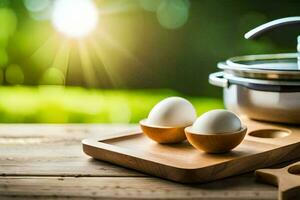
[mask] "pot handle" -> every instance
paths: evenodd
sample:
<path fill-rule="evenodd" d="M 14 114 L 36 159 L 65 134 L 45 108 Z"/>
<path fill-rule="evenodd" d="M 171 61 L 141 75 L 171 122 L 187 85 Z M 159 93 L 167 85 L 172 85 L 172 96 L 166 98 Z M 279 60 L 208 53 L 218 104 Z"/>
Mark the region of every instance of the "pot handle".
<path fill-rule="evenodd" d="M 244 35 L 245 38 L 248 39 L 252 39 L 257 37 L 270 30 L 272 30 L 278 27 L 280 27 L 286 25 L 299 25 L 300 23 L 300 16 L 296 16 L 294 17 L 288 17 L 275 20 L 268 22 L 257 27 L 251 30 Z"/>
<path fill-rule="evenodd" d="M 226 88 L 229 86 L 229 83 L 227 79 L 225 78 L 224 77 L 224 72 L 216 72 L 209 75 L 209 83 L 213 85 L 221 87 Z"/>

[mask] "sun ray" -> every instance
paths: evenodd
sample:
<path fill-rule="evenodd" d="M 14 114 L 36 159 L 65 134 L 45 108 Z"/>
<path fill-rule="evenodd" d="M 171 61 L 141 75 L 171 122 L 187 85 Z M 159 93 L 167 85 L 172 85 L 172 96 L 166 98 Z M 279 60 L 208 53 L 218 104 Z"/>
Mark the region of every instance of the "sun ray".
<path fill-rule="evenodd" d="M 152 74 L 152 72 L 150 68 L 147 68 L 143 67 L 144 65 L 138 58 L 119 43 L 107 33 L 105 31 L 99 30 L 98 31 L 96 35 L 97 36 L 97 40 L 101 41 L 102 46 L 105 44 L 113 48 L 119 52 L 123 56 L 127 59 L 128 59 L 134 62 L 136 64 L 130 65 L 130 67 L 135 68 L 132 70 L 143 70 L 143 73 Z"/>
<path fill-rule="evenodd" d="M 70 44 L 68 40 L 64 40 L 62 44 L 57 52 L 56 56 L 51 67 L 54 67 L 61 70 L 66 77 L 67 74 L 69 62 L 70 54 L 71 47 Z"/>
<path fill-rule="evenodd" d="M 29 60 L 35 59 L 35 58 L 40 56 L 40 55 L 45 53 L 43 52 L 46 48 L 47 51 L 47 47 L 51 44 L 53 44 L 53 42 L 55 42 L 57 37 L 55 36 L 58 34 L 51 34 L 38 48 L 33 51 L 31 55 L 29 55 L 28 59 L 31 59 Z"/>
<path fill-rule="evenodd" d="M 64 40 L 61 45 L 60 45 L 58 50 L 57 53 L 56 53 L 52 63 L 48 68 L 48 70 L 54 68 L 58 70 L 62 73 L 64 77 L 63 78 L 63 84 L 65 84 L 68 67 L 69 63 L 70 51 L 71 48 L 69 43 L 68 40 Z"/>
<path fill-rule="evenodd" d="M 113 74 L 113 69 L 108 67 L 107 61 L 106 63 L 103 53 L 102 55 L 103 50 L 99 44 L 95 39 L 96 38 L 91 38 L 89 44 L 91 44 L 92 47 L 94 51 L 97 58 L 98 58 L 98 62 L 102 62 L 101 63 L 103 67 L 103 71 L 104 70 L 110 82 L 113 86 L 117 86 L 120 81 L 120 79 L 114 72 Z"/>
<path fill-rule="evenodd" d="M 52 60 L 51 64 L 47 65 L 45 70 L 43 71 L 43 75 L 40 80 L 40 83 L 45 84 L 54 84 L 65 85 L 66 77 L 66 75 L 68 68 L 69 61 L 70 47 L 68 43 L 68 40 L 64 40 L 61 45 L 58 45 L 58 49 L 55 54 L 53 59 Z"/>
<path fill-rule="evenodd" d="M 139 65 L 142 65 L 142 63 L 129 51 L 113 39 L 110 35 L 103 31 L 101 31 L 99 30 L 97 35 L 102 42 L 107 42 L 108 44 L 109 45 L 119 51 L 124 56 L 128 59 L 129 59 L 135 62 Z"/>
<path fill-rule="evenodd" d="M 78 47 L 81 64 L 84 78 L 88 86 L 95 86 L 97 85 L 97 81 L 95 72 L 92 65 L 94 64 L 92 62 L 90 56 L 88 52 L 88 50 L 84 41 L 78 41 Z"/>

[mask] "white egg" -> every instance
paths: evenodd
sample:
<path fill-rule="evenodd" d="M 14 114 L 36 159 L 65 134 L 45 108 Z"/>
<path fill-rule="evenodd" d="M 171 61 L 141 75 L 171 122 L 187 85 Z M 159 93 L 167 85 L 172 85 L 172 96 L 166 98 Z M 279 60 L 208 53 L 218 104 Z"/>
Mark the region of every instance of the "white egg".
<path fill-rule="evenodd" d="M 150 112 L 147 119 L 147 123 L 150 125 L 158 126 L 177 127 L 182 127 L 191 125 L 195 120 L 197 116 L 196 113 L 194 106 L 187 100 L 183 98 L 179 97 L 170 97 L 161 101 L 153 107 L 153 108 Z"/>
<path fill-rule="evenodd" d="M 235 132 L 241 130 L 242 124 L 241 126 L 241 121 L 237 115 L 229 111 L 220 109 L 216 109 L 218 110 L 212 110 L 205 113 L 198 118 L 197 119 L 194 123 L 191 129 L 194 133 L 209 134 L 216 134 L 221 133 L 219 134 L 226 133 Z"/>

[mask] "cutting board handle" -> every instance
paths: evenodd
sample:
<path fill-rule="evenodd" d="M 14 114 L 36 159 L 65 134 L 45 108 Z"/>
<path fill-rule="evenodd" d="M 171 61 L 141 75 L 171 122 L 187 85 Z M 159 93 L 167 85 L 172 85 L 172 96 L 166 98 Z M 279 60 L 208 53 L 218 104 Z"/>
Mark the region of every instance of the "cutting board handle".
<path fill-rule="evenodd" d="M 296 163 L 291 164 L 283 168 L 275 169 L 262 169 L 256 170 L 255 174 L 258 181 L 260 181 L 274 185 L 278 185 L 278 199 L 281 200 L 291 200 L 300 199 L 300 162 L 296 162 Z"/>

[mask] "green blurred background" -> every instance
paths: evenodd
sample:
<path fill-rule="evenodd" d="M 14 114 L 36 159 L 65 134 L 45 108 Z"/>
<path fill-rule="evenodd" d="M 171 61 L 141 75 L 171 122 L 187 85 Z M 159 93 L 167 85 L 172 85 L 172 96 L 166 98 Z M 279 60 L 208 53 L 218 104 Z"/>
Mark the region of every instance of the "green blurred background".
<path fill-rule="evenodd" d="M 153 105 L 167 96 L 183 96 L 191 100 L 197 108 L 198 114 L 214 108 L 222 108 L 221 89 L 209 85 L 207 80 L 209 73 L 217 71 L 216 63 L 236 55 L 287 52 L 296 52 L 296 37 L 300 30 L 295 27 L 281 29 L 270 33 L 255 41 L 248 41 L 242 38 L 245 32 L 263 23 L 279 18 L 299 15 L 300 1 L 275 0 L 245 0 L 241 1 L 235 0 L 101 0 L 90 1 L 98 10 L 98 20 L 96 28 L 85 37 L 74 38 L 64 34 L 53 25 L 53 14 L 56 2 L 65 0 L 0 0 L 0 122 L 13 122 L 86 123 L 93 122 L 134 123 L 145 117 Z M 80 0 L 73 0 L 72 4 L 80 4 Z"/>

